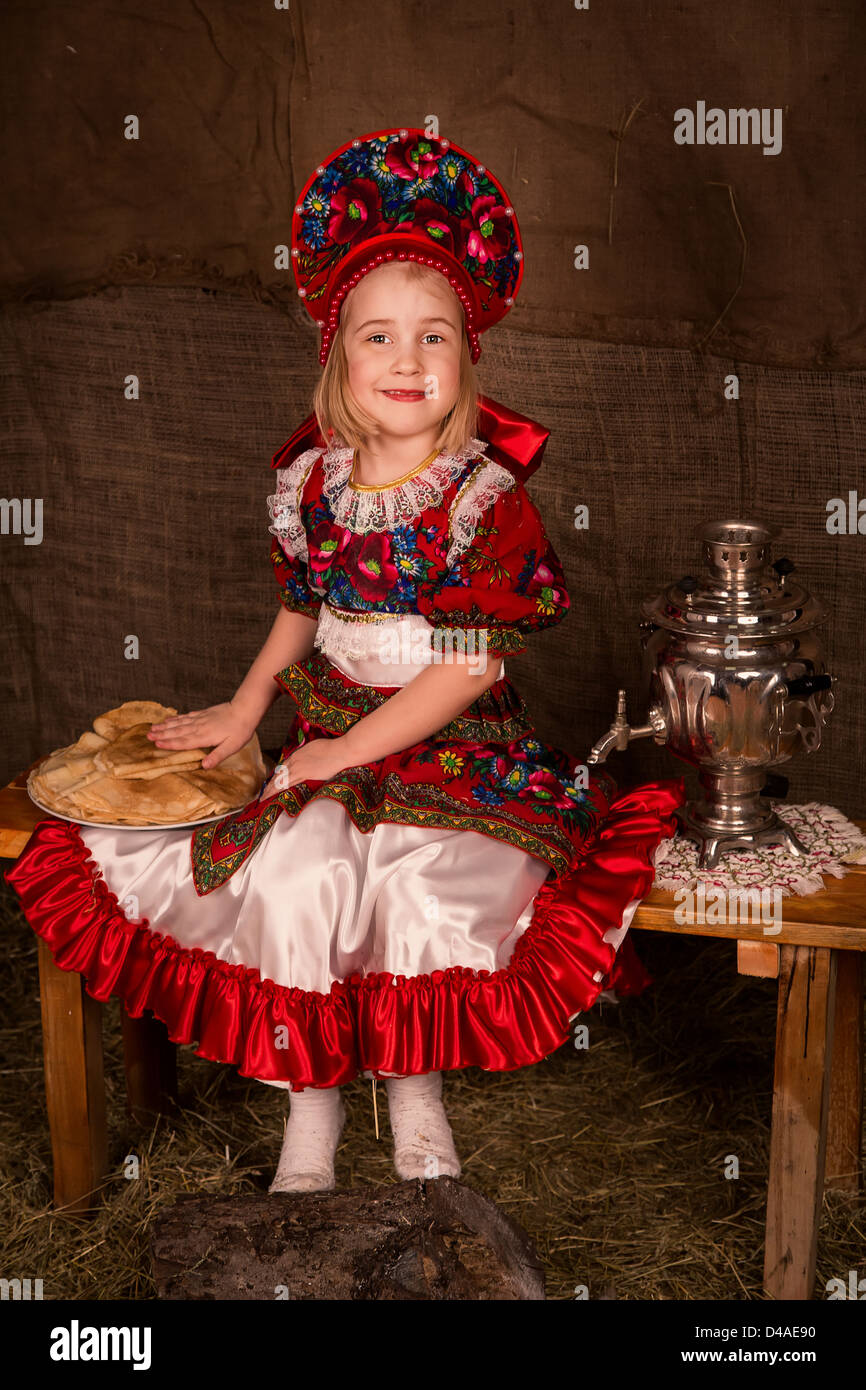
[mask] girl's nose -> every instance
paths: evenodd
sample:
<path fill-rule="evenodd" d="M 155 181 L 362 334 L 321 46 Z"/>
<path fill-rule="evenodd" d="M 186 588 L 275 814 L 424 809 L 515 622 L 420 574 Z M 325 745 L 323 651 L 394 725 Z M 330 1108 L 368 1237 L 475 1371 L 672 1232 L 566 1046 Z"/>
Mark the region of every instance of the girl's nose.
<path fill-rule="evenodd" d="M 393 366 L 398 370 L 411 371 L 419 371 L 421 364 L 417 343 L 411 341 L 400 343 L 395 347 L 394 360 Z"/>

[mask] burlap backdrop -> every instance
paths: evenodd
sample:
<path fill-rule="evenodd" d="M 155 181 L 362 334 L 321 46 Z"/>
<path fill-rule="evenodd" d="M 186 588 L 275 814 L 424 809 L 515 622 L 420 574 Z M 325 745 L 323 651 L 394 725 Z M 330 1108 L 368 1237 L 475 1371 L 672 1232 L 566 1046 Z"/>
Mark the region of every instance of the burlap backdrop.
<path fill-rule="evenodd" d="M 22 0 L 0 16 L 8 56 L 2 89 L 7 165 L 0 237 L 0 294 L 49 298 L 153 275 L 193 285 L 224 283 L 286 303 L 294 297 L 289 273 L 275 270 L 275 248 L 288 242 L 292 202 L 313 169 L 337 144 L 387 125 L 423 126 L 435 115 L 440 131 L 501 176 L 517 210 L 526 243 L 526 273 L 512 325 L 531 334 L 710 349 L 755 362 L 836 368 L 866 365 L 863 255 L 865 10 L 860 0 L 800 0 L 761 5 L 752 0 L 633 0 L 576 10 L 571 0 L 514 3 L 410 0 L 285 0 L 288 8 L 226 0 L 132 0 L 108 8 L 91 0 Z M 754 145 L 676 145 L 673 113 L 701 101 L 709 107 L 782 110 L 782 149 L 773 156 Z M 574 270 L 574 246 L 589 247 L 589 270 Z M 123 138 L 128 115 L 140 120 L 139 140 Z"/>
<path fill-rule="evenodd" d="M 314 337 L 274 251 L 289 240 L 291 205 L 313 167 L 340 142 L 387 125 L 425 125 L 429 117 L 505 181 L 525 235 L 526 277 L 510 319 L 483 340 L 483 389 L 553 428 L 546 464 L 530 484 L 571 583 L 573 613 L 507 666 L 529 701 L 544 737 L 584 753 L 611 720 L 618 683 L 629 687 L 631 716 L 640 715 L 638 600 L 696 565 L 692 524 L 735 511 L 776 521 L 807 582 L 833 606 L 826 638 L 841 686 L 825 749 L 792 765 L 792 796 L 821 796 L 860 813 L 864 746 L 864 537 L 826 535 L 826 499 L 866 485 L 858 450 L 864 367 L 862 7 L 858 0 L 757 6 L 750 0 L 615 5 L 442 3 L 292 0 L 288 9 L 218 0 L 133 0 L 122 7 L 35 0 L 3 10 L 5 152 L 0 234 L 0 296 L 13 303 L 3 322 L 5 497 L 44 499 L 43 544 L 0 535 L 5 626 L 3 774 L 76 737 L 105 706 L 143 695 L 190 708 L 230 697 L 261 644 L 276 610 L 265 499 L 274 484 L 268 460 L 306 412 L 317 368 Z M 674 144 L 674 111 L 697 105 L 783 109 L 782 153 L 766 156 L 758 146 Z M 613 762 L 625 775 L 682 769 L 649 745 Z M 290 711 L 281 700 L 261 729 L 264 743 L 279 743 Z M 739 373 L 741 400 L 724 403 L 721 378 Z M 127 374 L 141 378 L 141 401 L 123 400 Z M 576 504 L 590 505 L 590 531 L 573 528 Z M 577 244 L 589 246 L 590 269 L 572 267 Z M 140 638 L 139 660 L 124 659 L 126 635 Z M 140 119 L 140 139 L 122 138 L 129 114 Z"/>
<path fill-rule="evenodd" d="M 129 698 L 154 698 L 187 710 L 230 698 L 264 640 L 279 603 L 269 561 L 267 496 L 275 484 L 269 458 L 306 413 L 317 371 L 314 330 L 296 305 L 287 314 L 227 295 L 180 288 L 128 288 L 8 315 L 2 325 L 3 372 L 9 392 L 5 495 L 44 499 L 44 539 L 31 547 L 19 536 L 2 537 L 4 604 L 10 645 L 2 676 L 4 706 L 9 712 L 2 770 L 8 777 L 41 752 L 71 741 L 104 709 Z M 826 638 L 840 686 L 824 749 L 789 764 L 792 800 L 819 797 L 861 815 L 866 715 L 864 696 L 864 537 L 826 534 L 826 499 L 846 493 L 860 475 L 863 375 L 797 372 L 667 350 L 538 337 L 501 325 L 487 335 L 480 365 L 482 390 L 545 423 L 553 432 L 544 464 L 529 484 L 570 583 L 572 612 L 506 665 L 547 739 L 583 755 L 613 717 L 617 685 L 627 686 L 633 722 L 643 713 L 637 621 L 639 600 L 697 564 L 693 525 L 736 512 L 768 518 L 784 528 L 779 551 L 795 559 L 806 583 L 833 605 Z M 643 744 L 610 762 L 621 777 L 685 770 L 664 752 Z M 264 746 L 280 744 L 293 706 L 283 696 L 261 726 Z M 720 385 L 729 371 L 740 375 L 741 401 L 723 403 Z M 124 400 L 123 382 L 130 372 L 141 380 L 141 400 Z M 584 502 L 590 509 L 589 531 L 574 529 L 574 508 Z M 126 660 L 123 645 L 131 633 L 141 642 L 138 660 Z"/>

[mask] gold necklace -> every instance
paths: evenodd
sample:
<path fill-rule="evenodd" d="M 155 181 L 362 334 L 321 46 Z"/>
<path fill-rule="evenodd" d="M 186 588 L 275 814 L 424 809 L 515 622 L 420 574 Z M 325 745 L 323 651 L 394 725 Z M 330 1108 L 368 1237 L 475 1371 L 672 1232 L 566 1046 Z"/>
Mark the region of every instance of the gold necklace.
<path fill-rule="evenodd" d="M 404 475 L 388 483 L 380 485 L 366 485 L 354 482 L 353 478 L 358 466 L 358 451 L 356 447 L 353 452 L 353 464 L 348 483 L 353 490 L 368 491 L 381 491 L 398 485 L 414 477 L 426 468 L 439 454 L 442 450 L 436 449 L 419 465 Z"/>

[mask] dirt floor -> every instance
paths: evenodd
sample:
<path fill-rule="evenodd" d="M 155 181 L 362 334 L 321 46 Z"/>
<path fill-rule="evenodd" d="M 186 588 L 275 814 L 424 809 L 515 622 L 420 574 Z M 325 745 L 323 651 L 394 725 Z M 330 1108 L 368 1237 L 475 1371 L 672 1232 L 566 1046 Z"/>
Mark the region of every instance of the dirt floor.
<path fill-rule="evenodd" d="M 469 1069 L 445 1074 L 445 1100 L 467 1184 L 499 1203 L 534 1238 L 546 1270 L 548 1299 L 572 1299 L 583 1286 L 591 1299 L 762 1300 L 763 1219 L 768 1159 L 776 982 L 736 975 L 734 944 L 634 933 L 638 952 L 657 982 L 638 1000 L 599 1005 L 576 1021 L 589 1028 L 589 1047 L 580 1051 L 570 1042 L 538 1065 L 507 1073 Z M 0 976 L 0 1274 L 43 1279 L 44 1299 L 152 1299 L 148 1236 L 152 1217 L 181 1193 L 239 1194 L 266 1190 L 279 1157 L 286 1094 L 195 1056 L 191 1045 L 177 1050 L 181 1108 L 148 1131 L 126 1116 L 118 1001 L 112 999 L 103 1012 L 112 1174 L 106 1179 L 103 1209 L 93 1216 L 71 1216 L 52 1210 L 50 1144 L 44 1103 L 36 943 L 10 888 L 0 879 L 0 923 L 5 967 Z M 398 1181 L 392 1167 L 385 1087 L 377 1086 L 380 1138 L 375 1137 L 371 1081 L 358 1080 L 344 1090 L 348 1117 L 337 1159 L 338 1187 Z M 819 1241 L 815 1298 L 825 1298 L 829 1278 L 866 1275 L 866 1194 L 825 1194 Z M 123 1177 L 124 1159 L 134 1153 L 141 1161 L 138 1181 Z M 739 1178 L 725 1177 L 733 1154 L 739 1162 Z"/>

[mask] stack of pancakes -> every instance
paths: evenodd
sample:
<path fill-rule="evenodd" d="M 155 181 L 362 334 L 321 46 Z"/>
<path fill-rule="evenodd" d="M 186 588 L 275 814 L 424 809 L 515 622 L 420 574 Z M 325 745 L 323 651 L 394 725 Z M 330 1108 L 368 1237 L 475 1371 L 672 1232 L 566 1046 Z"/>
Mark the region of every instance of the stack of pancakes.
<path fill-rule="evenodd" d="M 27 790 L 46 807 L 69 819 L 122 825 L 155 826 L 195 821 L 243 807 L 253 799 L 268 771 L 255 732 L 245 746 L 208 771 L 200 768 L 209 748 L 173 749 L 161 748 L 145 736 L 152 725 L 177 714 L 177 710 L 152 701 L 130 701 L 99 716 L 75 744 L 56 750 L 29 775 Z"/>

